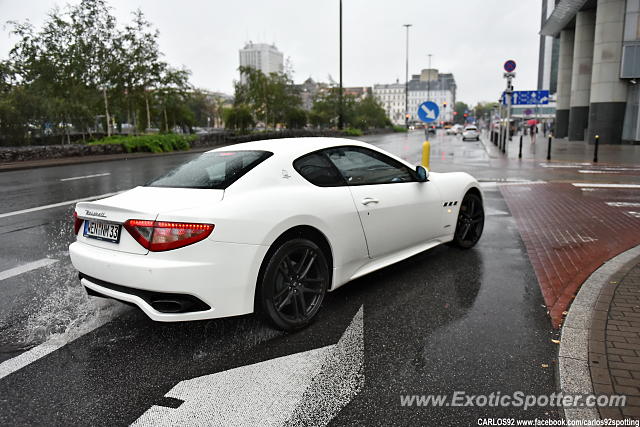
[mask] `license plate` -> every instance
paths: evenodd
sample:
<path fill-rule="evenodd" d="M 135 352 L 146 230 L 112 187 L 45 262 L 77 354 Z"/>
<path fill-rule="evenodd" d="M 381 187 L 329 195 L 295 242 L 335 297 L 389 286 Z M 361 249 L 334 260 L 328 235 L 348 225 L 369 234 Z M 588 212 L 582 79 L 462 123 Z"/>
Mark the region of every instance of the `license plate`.
<path fill-rule="evenodd" d="M 121 224 L 114 224 L 110 223 L 85 220 L 84 223 L 84 230 L 83 235 L 86 237 L 114 243 L 119 243 L 121 228 Z"/>

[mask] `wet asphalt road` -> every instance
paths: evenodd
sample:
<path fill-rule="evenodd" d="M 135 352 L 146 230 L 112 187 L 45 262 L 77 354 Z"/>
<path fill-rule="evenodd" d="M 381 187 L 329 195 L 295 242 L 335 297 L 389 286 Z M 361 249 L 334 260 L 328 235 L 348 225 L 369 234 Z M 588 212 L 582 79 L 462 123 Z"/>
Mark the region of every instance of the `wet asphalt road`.
<path fill-rule="evenodd" d="M 116 302 L 86 297 L 68 260 L 67 247 L 71 240 L 71 205 L 0 218 L 0 272 L 47 257 L 59 262 L 0 281 L 0 362 L 5 361 L 48 339 L 74 334 L 79 338 L 0 380 L 0 424 L 123 425 L 132 423 L 153 405 L 168 406 L 176 404 L 162 397 L 180 381 L 320 348 L 338 342 L 357 311 L 363 307 L 364 387 L 333 420 L 332 425 L 474 425 L 479 417 L 558 418 L 559 412 L 545 408 L 530 409 L 473 407 L 409 408 L 400 406 L 400 394 L 447 394 L 460 389 L 472 394 L 506 393 L 549 394 L 555 391 L 554 364 L 557 348 L 536 279 L 513 220 L 498 189 L 488 186 L 484 193 L 487 218 L 483 238 L 474 250 L 462 251 L 444 245 L 357 280 L 329 295 L 317 322 L 304 331 L 288 335 L 268 328 L 253 316 L 174 324 L 154 323 L 137 310 Z M 145 182 L 195 155 L 183 155 L 47 168 L 0 173 L 0 214 L 123 190 Z M 497 169 L 482 144 L 442 136 L 434 141 L 433 171 L 466 170 L 485 180 L 539 178 L 527 168 Z M 421 154 L 421 133 L 367 137 L 366 139 L 417 164 Z M 111 319 L 105 325 L 83 334 L 94 323 Z M 109 173 L 96 177 L 59 181 L 64 179 Z"/>

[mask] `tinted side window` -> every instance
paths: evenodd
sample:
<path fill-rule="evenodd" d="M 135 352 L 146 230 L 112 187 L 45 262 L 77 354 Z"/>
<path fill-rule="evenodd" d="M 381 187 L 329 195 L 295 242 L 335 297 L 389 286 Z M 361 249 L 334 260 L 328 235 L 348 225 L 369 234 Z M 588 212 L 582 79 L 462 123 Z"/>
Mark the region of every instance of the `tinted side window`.
<path fill-rule="evenodd" d="M 300 158 L 294 161 L 293 165 L 295 169 L 299 173 L 306 179 L 313 184 L 318 186 L 325 187 L 344 186 L 345 182 L 336 169 L 322 153 L 311 153 Z"/>
<path fill-rule="evenodd" d="M 396 183 L 409 182 L 415 181 L 410 169 L 396 161 L 378 152 L 359 147 L 337 147 L 325 151 L 329 158 L 339 170 L 349 185 L 362 185 Z"/>

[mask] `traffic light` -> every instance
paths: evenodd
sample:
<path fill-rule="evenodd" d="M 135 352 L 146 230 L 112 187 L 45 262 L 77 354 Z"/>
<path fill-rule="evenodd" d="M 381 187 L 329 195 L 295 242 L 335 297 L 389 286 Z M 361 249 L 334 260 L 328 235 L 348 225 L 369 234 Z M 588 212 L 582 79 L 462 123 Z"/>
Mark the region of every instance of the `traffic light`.
<path fill-rule="evenodd" d="M 447 104 L 445 101 L 443 104 L 443 108 L 445 108 L 446 110 Z"/>
<path fill-rule="evenodd" d="M 469 116 L 468 115 L 467 113 L 463 113 L 465 114 L 463 115 L 465 118 Z"/>
<path fill-rule="evenodd" d="M 409 119 L 410 118 L 410 114 L 407 113 L 405 117 L 407 118 L 405 119 Z"/>
<path fill-rule="evenodd" d="M 458 115 L 458 113 L 459 112 L 455 111 L 453 113 L 454 116 Z"/>

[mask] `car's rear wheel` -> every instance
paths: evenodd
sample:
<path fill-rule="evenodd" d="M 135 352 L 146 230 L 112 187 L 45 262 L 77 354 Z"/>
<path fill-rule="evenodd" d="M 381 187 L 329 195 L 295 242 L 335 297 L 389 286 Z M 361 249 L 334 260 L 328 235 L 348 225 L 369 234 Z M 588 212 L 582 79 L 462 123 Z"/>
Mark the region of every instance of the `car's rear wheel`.
<path fill-rule="evenodd" d="M 484 225 L 484 210 L 481 198 L 476 194 L 468 192 L 464 197 L 461 204 L 454 237 L 453 242 L 454 245 L 464 249 L 468 249 L 474 246 L 481 237 Z"/>
<path fill-rule="evenodd" d="M 302 328 L 308 325 L 318 313 L 328 288 L 331 276 L 327 260 L 323 252 L 319 246 L 310 240 L 302 238 L 297 238 L 283 243 L 271 256 L 264 271 L 259 291 L 259 301 L 262 314 L 277 328 L 290 331 Z"/>

